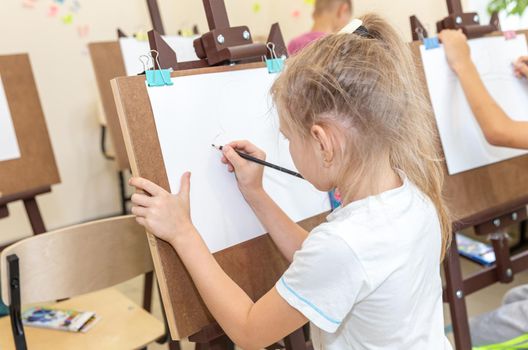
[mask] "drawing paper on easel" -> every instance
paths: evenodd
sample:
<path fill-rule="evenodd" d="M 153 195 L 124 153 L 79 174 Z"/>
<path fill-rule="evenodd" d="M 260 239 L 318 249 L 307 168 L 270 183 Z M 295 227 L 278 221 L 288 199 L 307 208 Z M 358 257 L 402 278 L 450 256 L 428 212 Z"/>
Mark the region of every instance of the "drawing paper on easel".
<path fill-rule="evenodd" d="M 212 143 L 222 145 L 230 141 L 247 139 L 267 152 L 267 161 L 295 170 L 289 151 L 288 142 L 280 135 L 278 116 L 271 102 L 269 90 L 275 78 L 264 68 L 186 76 L 173 78 L 173 86 L 147 88 L 152 108 L 167 174 L 172 192 L 179 192 L 181 174 L 191 170 L 191 213 L 194 224 L 213 253 L 262 235 L 266 232 L 239 191 L 235 178 L 220 161 L 222 153 L 211 147 Z M 328 195 L 315 189 L 312 185 L 301 179 L 267 168 L 264 171 L 264 186 L 267 192 L 294 221 L 299 221 L 330 210 Z"/>
<path fill-rule="evenodd" d="M 150 50 L 149 41 L 141 41 L 134 38 L 120 38 L 119 41 L 125 65 L 127 76 L 132 76 L 144 72 L 144 67 L 138 58 L 142 55 L 148 55 Z M 176 52 L 177 56 L 178 62 L 184 62 L 197 60 L 199 59 L 196 55 L 193 43 L 195 37 L 169 36 L 164 36 L 163 38 L 172 49 Z"/>
<path fill-rule="evenodd" d="M 443 48 L 428 50 L 421 46 L 421 53 L 429 91 L 450 176 L 455 174 L 526 154 L 528 151 L 492 146 L 486 140 L 469 106 L 458 78 L 448 65 Z M 512 62 L 522 55 L 528 55 L 528 49 L 525 35 L 519 35 L 514 39 L 507 40 L 503 37 L 493 37 L 470 40 L 471 54 L 484 83 L 495 100 L 512 119 L 520 121 L 528 121 L 528 81 L 515 78 L 512 67 Z"/>
<path fill-rule="evenodd" d="M 8 103 L 5 93 L 4 86 L 0 76 L 0 161 L 4 161 L 8 160 L 17 159 L 21 157 L 20 151 Z"/>

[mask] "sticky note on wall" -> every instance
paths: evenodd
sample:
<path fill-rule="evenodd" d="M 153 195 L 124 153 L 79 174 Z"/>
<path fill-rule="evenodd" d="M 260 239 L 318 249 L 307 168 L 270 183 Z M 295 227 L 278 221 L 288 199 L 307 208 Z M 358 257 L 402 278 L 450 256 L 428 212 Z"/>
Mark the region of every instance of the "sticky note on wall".
<path fill-rule="evenodd" d="M 62 16 L 61 19 L 63 23 L 68 25 L 73 23 L 73 16 L 72 14 L 69 14 Z"/>

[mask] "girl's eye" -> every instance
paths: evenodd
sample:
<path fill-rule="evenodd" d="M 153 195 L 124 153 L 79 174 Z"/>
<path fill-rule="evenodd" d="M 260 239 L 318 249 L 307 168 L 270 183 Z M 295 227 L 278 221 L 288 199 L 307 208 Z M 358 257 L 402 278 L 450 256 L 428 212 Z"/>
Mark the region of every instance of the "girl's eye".
<path fill-rule="evenodd" d="M 288 138 L 281 132 L 279 132 L 280 135 L 282 139 L 288 141 Z"/>

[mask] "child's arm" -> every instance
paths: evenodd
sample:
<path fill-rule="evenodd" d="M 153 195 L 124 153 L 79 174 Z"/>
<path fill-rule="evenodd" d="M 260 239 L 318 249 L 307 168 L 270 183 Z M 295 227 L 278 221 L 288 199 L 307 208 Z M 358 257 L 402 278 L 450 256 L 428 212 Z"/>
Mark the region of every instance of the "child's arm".
<path fill-rule="evenodd" d="M 186 173 L 182 178 L 180 193 L 176 197 L 146 179 L 132 178 L 130 184 L 152 195 L 133 194 L 132 199 L 134 206 L 131 211 L 137 216 L 137 221 L 158 237 L 170 243 L 174 248 L 185 265 L 206 305 L 227 335 L 238 345 L 245 349 L 257 349 L 265 347 L 295 331 L 307 322 L 307 318 L 284 300 L 274 288 L 254 304 L 249 297 L 219 266 L 191 222 L 189 204 L 190 174 Z"/>
<path fill-rule="evenodd" d="M 263 189 L 262 185 L 263 167 L 259 165 L 241 158 L 234 150 L 234 148 L 260 159 L 264 160 L 266 156 L 264 152 L 259 149 L 248 141 L 236 141 L 224 147 L 223 151 L 224 155 L 222 161 L 227 165 L 230 172 L 236 172 L 237 181 L 240 189 L 246 200 L 253 210 L 260 221 L 264 226 L 283 255 L 288 261 L 292 262 L 294 253 L 301 248 L 303 242 L 308 235 L 308 232 L 291 220 Z"/>
<path fill-rule="evenodd" d="M 438 35 L 444 46 L 448 62 L 452 69 L 458 76 L 469 104 L 488 142 L 493 145 L 516 148 L 528 148 L 528 122 L 520 122 L 510 119 L 489 93 L 484 85 L 476 68 L 471 60 L 469 47 L 467 43 L 467 39 L 461 31 L 449 30 L 444 30 Z M 515 66 L 515 72 L 518 77 L 526 74 L 528 67 L 524 65 L 521 57 Z"/>

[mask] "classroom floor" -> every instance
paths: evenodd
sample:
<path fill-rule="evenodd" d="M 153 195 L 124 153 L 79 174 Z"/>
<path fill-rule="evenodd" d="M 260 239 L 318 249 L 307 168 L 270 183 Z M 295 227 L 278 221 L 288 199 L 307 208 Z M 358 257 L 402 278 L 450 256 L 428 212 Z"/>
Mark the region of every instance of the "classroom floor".
<path fill-rule="evenodd" d="M 528 284 L 528 271 L 516 276 L 514 283 L 506 285 L 497 284 L 474 294 L 470 295 L 467 299 L 468 312 L 470 316 L 477 315 L 494 309 L 500 306 L 502 298 L 506 291 L 515 286 L 523 284 Z M 139 304 L 141 303 L 142 297 L 143 279 L 140 277 L 116 287 Z M 462 267 L 464 275 L 467 275 L 479 268 L 479 266 L 462 258 Z M 451 324 L 448 306 L 444 304 L 444 309 L 446 329 L 448 333 L 449 339 L 453 342 L 450 324 Z M 162 316 L 157 291 L 153 301 L 153 314 L 161 320 Z M 148 350 L 168 349 L 166 345 L 153 344 L 149 346 Z M 182 350 L 190 350 L 195 348 L 187 342 L 182 342 Z"/>

